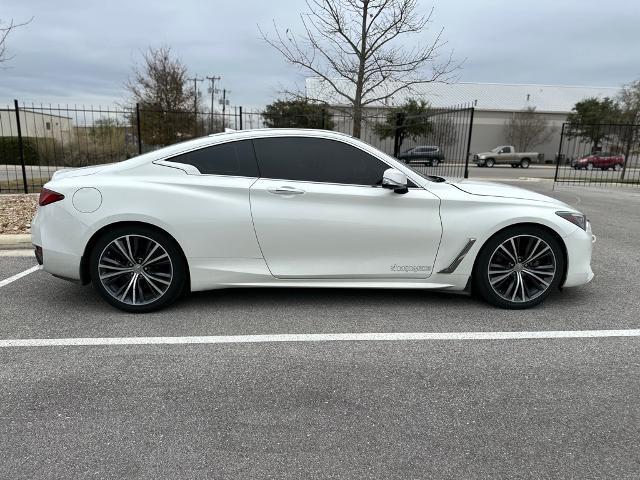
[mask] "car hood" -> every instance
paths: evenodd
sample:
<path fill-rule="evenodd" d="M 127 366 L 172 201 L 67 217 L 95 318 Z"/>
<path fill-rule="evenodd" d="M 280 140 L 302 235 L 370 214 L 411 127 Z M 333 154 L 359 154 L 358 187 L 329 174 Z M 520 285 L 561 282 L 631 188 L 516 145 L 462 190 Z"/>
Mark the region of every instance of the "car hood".
<path fill-rule="evenodd" d="M 564 203 L 556 199 L 525 189 L 499 183 L 460 179 L 461 180 L 448 181 L 448 183 L 461 190 L 469 194 L 483 196 L 487 196 L 509 198 L 543 202 L 569 207 Z"/>

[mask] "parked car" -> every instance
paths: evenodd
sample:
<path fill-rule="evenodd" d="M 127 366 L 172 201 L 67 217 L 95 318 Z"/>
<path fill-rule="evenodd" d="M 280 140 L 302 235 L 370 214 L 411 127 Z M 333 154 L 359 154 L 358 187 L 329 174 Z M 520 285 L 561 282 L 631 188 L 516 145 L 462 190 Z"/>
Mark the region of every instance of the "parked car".
<path fill-rule="evenodd" d="M 526 152 L 518 153 L 514 146 L 498 146 L 490 151 L 481 153 L 474 155 L 473 160 L 479 167 L 492 167 L 497 164 L 509 164 L 514 168 L 519 167 L 528 168 L 534 159 L 540 158 L 540 154 L 536 152 Z"/>
<path fill-rule="evenodd" d="M 58 171 L 44 187 L 32 225 L 32 238 L 37 259 L 47 273 L 84 284 L 92 283 L 97 292 L 111 305 L 129 312 L 148 312 L 168 305 L 185 292 L 237 287 L 408 288 L 474 292 L 498 307 L 522 309 L 538 304 L 554 290 L 587 283 L 594 277 L 590 265 L 592 246 L 591 226 L 582 213 L 553 198 L 511 186 L 485 182 L 446 179 L 418 172 L 360 140 L 336 132 L 302 129 L 264 129 L 222 133 L 169 146 L 119 163 Z"/>
<path fill-rule="evenodd" d="M 416 146 L 398 155 L 398 159 L 407 164 L 422 164 L 426 166 L 437 166 L 445 160 L 444 152 L 437 146 Z"/>
<path fill-rule="evenodd" d="M 584 169 L 591 170 L 595 168 L 598 168 L 602 170 L 609 170 L 610 168 L 617 171 L 621 170 L 624 164 L 624 155 L 615 155 L 609 152 L 599 152 L 577 159 L 573 164 L 573 169 Z"/>

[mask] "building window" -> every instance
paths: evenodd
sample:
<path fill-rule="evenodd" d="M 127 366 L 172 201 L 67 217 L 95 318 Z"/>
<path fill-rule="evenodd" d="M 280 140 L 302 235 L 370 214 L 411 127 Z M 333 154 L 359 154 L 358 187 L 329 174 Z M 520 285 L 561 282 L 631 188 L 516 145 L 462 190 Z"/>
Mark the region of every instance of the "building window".
<path fill-rule="evenodd" d="M 46 122 L 46 130 L 51 130 L 51 124 L 50 122 Z"/>

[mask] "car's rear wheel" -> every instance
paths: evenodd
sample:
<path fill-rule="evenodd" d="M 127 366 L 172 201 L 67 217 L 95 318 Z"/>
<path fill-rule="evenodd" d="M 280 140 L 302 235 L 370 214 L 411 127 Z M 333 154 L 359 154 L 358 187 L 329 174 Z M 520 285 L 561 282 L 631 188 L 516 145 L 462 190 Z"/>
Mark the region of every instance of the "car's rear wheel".
<path fill-rule="evenodd" d="M 563 249 L 555 237 L 543 228 L 532 226 L 511 227 L 498 233 L 485 244 L 479 254 L 474 268 L 473 279 L 475 291 L 488 302 L 498 307 L 514 309 L 522 309 L 534 306 L 541 302 L 554 290 L 558 288 L 563 274 L 565 261 Z"/>
<path fill-rule="evenodd" d="M 522 159 L 520 163 L 520 167 L 525 169 L 530 167 L 530 163 L 529 159 Z"/>
<path fill-rule="evenodd" d="M 495 161 L 492 159 L 487 159 L 485 163 L 486 166 L 489 167 L 493 167 L 495 165 Z"/>
<path fill-rule="evenodd" d="M 183 290 L 187 275 L 187 270 L 184 258 L 176 242 L 166 234 L 158 230 L 142 226 L 122 226 L 106 233 L 98 239 L 90 255 L 90 266 L 92 282 L 95 288 L 108 303 L 124 311 L 138 313 L 153 311 L 166 306 L 176 300 Z"/>
<path fill-rule="evenodd" d="M 622 168 L 623 167 L 619 164 L 615 164 L 614 167 L 613 167 L 615 171 L 620 171 Z"/>

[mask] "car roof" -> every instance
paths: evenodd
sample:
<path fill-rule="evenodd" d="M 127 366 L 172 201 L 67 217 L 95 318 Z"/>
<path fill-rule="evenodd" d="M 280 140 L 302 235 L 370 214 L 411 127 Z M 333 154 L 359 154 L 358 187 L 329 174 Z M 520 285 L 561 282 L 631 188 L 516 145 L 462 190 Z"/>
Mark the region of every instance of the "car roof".
<path fill-rule="evenodd" d="M 319 138 L 332 139 L 370 150 L 374 148 L 362 141 L 348 134 L 339 132 L 317 129 L 285 128 L 261 128 L 235 131 L 231 130 L 181 142 L 158 149 L 118 163 L 113 168 L 118 170 L 136 167 L 148 163 L 164 159 L 194 150 L 226 142 L 246 139 L 267 138 L 273 138 L 287 136 L 295 136 L 311 138 Z"/>

